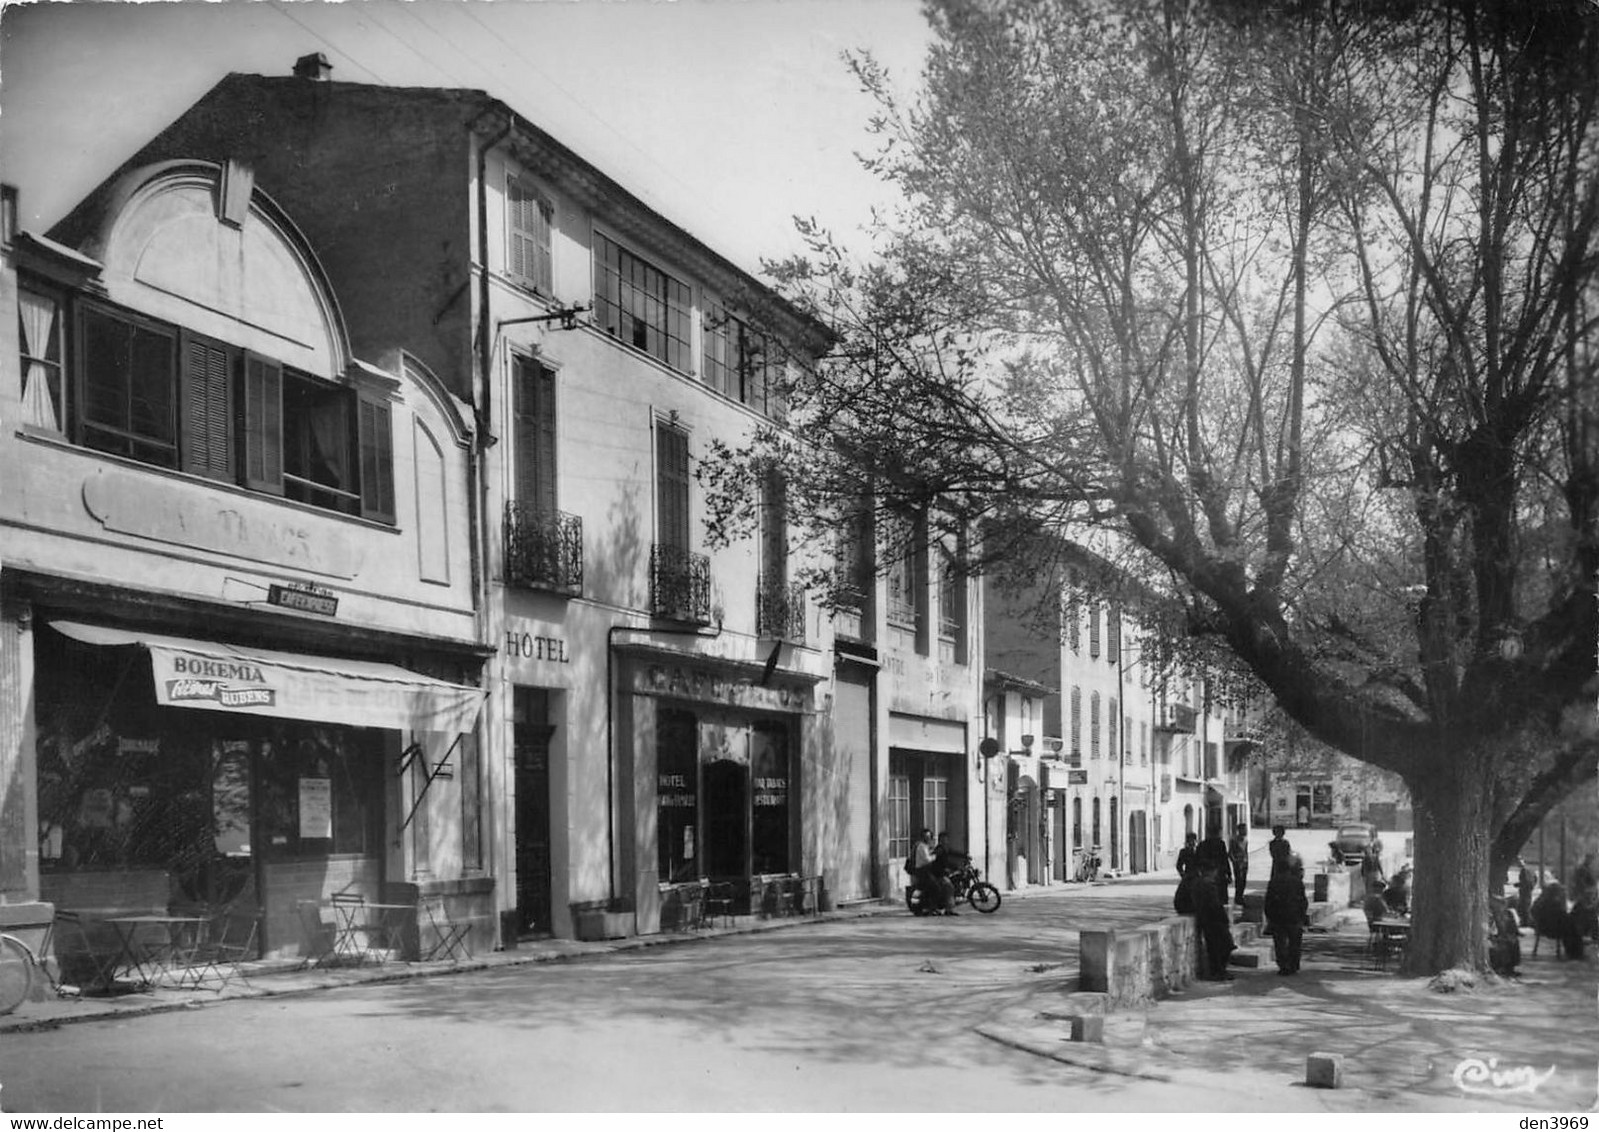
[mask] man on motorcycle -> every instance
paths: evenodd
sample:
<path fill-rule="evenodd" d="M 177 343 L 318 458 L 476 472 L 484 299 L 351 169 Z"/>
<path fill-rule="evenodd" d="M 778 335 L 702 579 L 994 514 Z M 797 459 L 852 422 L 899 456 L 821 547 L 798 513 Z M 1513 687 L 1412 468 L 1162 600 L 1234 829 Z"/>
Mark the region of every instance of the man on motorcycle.
<path fill-rule="evenodd" d="M 912 849 L 911 871 L 915 884 L 927 894 L 936 894 L 938 903 L 945 915 L 958 915 L 954 908 L 954 887 L 941 870 L 935 852 L 933 831 L 923 828 Z"/>
<path fill-rule="evenodd" d="M 970 862 L 970 856 L 949 844 L 949 834 L 942 831 L 938 833 L 933 853 L 935 866 L 941 875 L 946 877 L 963 867 Z"/>

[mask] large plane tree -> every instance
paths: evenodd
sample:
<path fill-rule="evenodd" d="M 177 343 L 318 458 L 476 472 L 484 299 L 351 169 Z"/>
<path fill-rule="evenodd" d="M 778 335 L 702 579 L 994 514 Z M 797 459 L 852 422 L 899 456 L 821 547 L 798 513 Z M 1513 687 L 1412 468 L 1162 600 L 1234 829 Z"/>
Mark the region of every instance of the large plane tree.
<path fill-rule="evenodd" d="M 1297 722 L 1322 741 L 1403 777 L 1416 807 L 1413 972 L 1484 965 L 1490 882 L 1552 804 L 1596 773 L 1595 576 L 1599 566 L 1599 397 L 1595 393 L 1596 238 L 1599 209 L 1599 9 L 1580 0 L 1286 0 L 1273 4 L 1187 0 L 930 0 L 934 41 L 914 96 L 906 101 L 869 55 L 848 60 L 879 106 L 871 167 L 904 194 L 864 258 L 808 223 L 809 254 L 769 266 L 782 292 L 834 331 L 824 358 L 790 368 L 789 428 L 706 462 L 715 524 L 726 533 L 752 473 L 783 464 L 795 509 L 818 539 L 835 540 L 868 483 L 883 511 L 914 510 L 985 534 L 974 567 L 1041 573 L 1038 531 L 1126 550 L 1126 565 L 1165 589 L 1183 611 L 1182 633 L 1223 640 Z"/>

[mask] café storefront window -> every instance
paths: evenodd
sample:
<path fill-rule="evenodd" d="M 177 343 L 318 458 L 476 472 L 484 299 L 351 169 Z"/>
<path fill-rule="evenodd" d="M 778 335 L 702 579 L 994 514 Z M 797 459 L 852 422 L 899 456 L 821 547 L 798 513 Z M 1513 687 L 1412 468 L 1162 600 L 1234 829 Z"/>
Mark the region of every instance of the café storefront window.
<path fill-rule="evenodd" d="M 752 788 L 751 795 L 753 872 L 757 874 L 777 874 L 790 872 L 790 777 L 786 728 L 778 724 L 755 724 L 752 734 Z"/>
<path fill-rule="evenodd" d="M 696 747 L 697 727 L 695 716 L 690 712 L 662 709 L 657 720 L 657 790 L 658 874 L 662 881 L 675 883 L 695 879 L 699 876 L 698 834 L 698 767 Z"/>
<path fill-rule="evenodd" d="M 276 862 L 325 862 L 341 855 L 379 857 L 383 812 L 383 732 L 366 728 L 159 706 L 151 698 L 151 662 L 144 650 L 85 647 L 44 630 L 36 636 L 39 841 L 42 896 L 68 909 L 158 908 L 191 905 L 265 904 L 265 868 Z"/>

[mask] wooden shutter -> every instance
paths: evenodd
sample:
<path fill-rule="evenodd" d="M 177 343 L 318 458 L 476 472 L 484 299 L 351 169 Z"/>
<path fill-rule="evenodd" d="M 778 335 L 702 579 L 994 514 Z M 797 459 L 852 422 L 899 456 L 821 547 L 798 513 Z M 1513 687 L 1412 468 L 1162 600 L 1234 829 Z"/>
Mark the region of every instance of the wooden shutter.
<path fill-rule="evenodd" d="M 551 227 L 553 208 L 550 202 L 526 184 L 513 177 L 507 180 L 507 269 L 512 276 L 530 285 L 545 295 L 552 293 L 551 248 Z"/>
<path fill-rule="evenodd" d="M 254 355 L 245 355 L 242 404 L 245 484 L 250 488 L 281 495 L 283 491 L 283 434 L 282 373 L 277 363 Z"/>
<path fill-rule="evenodd" d="M 545 198 L 536 196 L 532 203 L 533 237 L 535 258 L 533 279 L 538 290 L 545 294 L 553 294 L 551 235 L 553 207 Z"/>
<path fill-rule="evenodd" d="M 687 434 L 667 424 L 658 424 L 657 431 L 658 542 L 685 550 L 690 548 L 689 529 L 689 467 Z"/>
<path fill-rule="evenodd" d="M 763 488 L 761 571 L 769 585 L 783 585 L 787 579 L 787 523 L 786 484 L 780 473 L 769 470 L 764 477 Z"/>
<path fill-rule="evenodd" d="M 362 394 L 359 399 L 358 413 L 362 514 L 366 518 L 393 524 L 396 520 L 394 485 L 392 433 L 392 409 L 388 401 Z"/>
<path fill-rule="evenodd" d="M 535 360 L 518 358 L 515 363 L 513 418 L 516 499 L 523 504 L 544 511 L 555 511 L 557 504 L 556 481 L 556 426 L 555 373 Z"/>
<path fill-rule="evenodd" d="M 185 471 L 230 482 L 236 479 L 232 442 L 232 375 L 234 356 L 226 347 L 192 336 L 186 336 L 183 349 L 181 466 Z"/>

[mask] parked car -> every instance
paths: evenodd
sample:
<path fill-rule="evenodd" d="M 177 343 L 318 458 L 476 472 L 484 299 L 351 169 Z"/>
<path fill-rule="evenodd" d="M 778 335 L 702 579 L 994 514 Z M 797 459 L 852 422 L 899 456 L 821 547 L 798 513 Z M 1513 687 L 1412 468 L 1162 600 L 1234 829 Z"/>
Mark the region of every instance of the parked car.
<path fill-rule="evenodd" d="M 1349 823 L 1338 827 L 1335 837 L 1330 844 L 1332 857 L 1337 864 L 1357 863 L 1363 860 L 1377 842 L 1377 831 L 1375 825 L 1371 822 Z"/>

